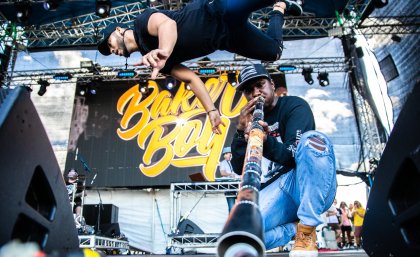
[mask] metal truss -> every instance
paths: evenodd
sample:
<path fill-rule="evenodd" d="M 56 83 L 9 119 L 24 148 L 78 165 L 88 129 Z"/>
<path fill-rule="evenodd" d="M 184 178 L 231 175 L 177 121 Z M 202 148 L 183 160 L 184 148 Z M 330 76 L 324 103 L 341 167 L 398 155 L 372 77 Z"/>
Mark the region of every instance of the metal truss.
<path fill-rule="evenodd" d="M 79 235 L 79 247 L 82 248 L 86 248 L 102 250 L 112 250 L 114 249 L 129 250 L 129 242 L 127 241 L 110 238 L 100 236 L 92 235 Z"/>
<path fill-rule="evenodd" d="M 310 14 L 304 14 L 304 15 L 297 17 L 286 16 L 284 21 L 283 32 L 283 38 L 287 40 L 288 39 L 300 39 L 309 38 L 328 37 L 328 30 L 332 29 L 336 22 L 336 18 L 317 18 Z M 273 10 L 270 8 L 264 8 L 252 13 L 250 17 L 250 22 L 254 24 L 258 29 L 266 30 L 268 26 L 269 22 L 270 12 Z"/>
<path fill-rule="evenodd" d="M 238 191 L 239 189 L 240 182 L 238 181 L 233 181 L 229 182 L 215 182 L 209 183 L 205 182 L 191 183 L 175 183 L 171 184 L 171 192 L 176 192 L 180 191 L 185 192 L 191 191 L 196 192 L 207 192 L 205 193 L 217 192 Z"/>
<path fill-rule="evenodd" d="M 178 235 L 177 227 L 181 220 L 187 219 L 192 210 L 188 211 L 181 219 L 181 203 L 182 197 L 190 194 L 201 195 L 201 197 L 193 208 L 197 205 L 201 198 L 213 194 L 222 194 L 225 192 L 238 192 L 240 185 L 240 181 L 224 181 L 222 182 L 203 182 L 181 183 L 172 183 L 170 191 L 170 201 L 171 205 L 170 214 L 171 222 L 170 220 L 171 232 L 173 233 L 168 236 L 168 245 L 180 248 L 191 247 L 214 247 L 218 238 L 219 234 L 198 234 Z"/>
<path fill-rule="evenodd" d="M 383 152 L 385 145 L 381 140 L 377 125 L 376 118 L 374 113 L 368 102 L 359 92 L 354 86 L 353 91 L 356 105 L 355 108 L 358 113 L 360 129 L 360 133 L 362 144 L 362 150 L 363 156 L 362 160 L 365 167 L 365 171 L 370 173 L 374 171 L 372 166 L 368 166 L 368 163 L 373 160 L 379 161 Z"/>
<path fill-rule="evenodd" d="M 357 25 L 359 23 L 369 5 L 370 5 L 371 1 L 372 0 L 349 0 L 346 5 L 344 9 L 344 16 L 349 16 L 354 18 Z"/>
<path fill-rule="evenodd" d="M 211 247 L 215 247 L 217 243 L 217 240 L 220 234 L 212 234 L 208 233 L 210 234 L 191 234 L 179 236 L 173 236 L 169 235 L 169 239 L 171 240 L 170 245 L 171 246 L 179 248 L 198 248 Z"/>
<path fill-rule="evenodd" d="M 80 83 L 86 82 L 86 83 L 97 80 L 106 81 L 145 80 L 150 76 L 150 70 L 144 67 L 130 66 L 127 69 L 136 71 L 136 75 L 131 78 L 117 78 L 118 71 L 124 70 L 125 66 L 104 66 L 102 67 L 93 67 L 90 69 L 85 68 L 55 69 L 48 70 L 8 71 L 6 84 L 11 87 L 24 85 L 29 86 L 38 85 L 37 81 L 40 79 L 46 80 L 50 83 L 58 84 L 73 83 L 77 81 Z M 323 72 L 333 73 L 334 72 L 348 72 L 348 65 L 344 57 L 324 57 L 322 58 L 296 58 L 284 59 L 271 63 L 265 64 L 268 71 L 272 74 L 277 74 L 282 72 L 277 69 L 281 65 L 294 66 L 296 70 L 286 71 L 283 73 L 292 74 L 301 74 L 304 67 L 312 67 L 314 73 Z M 223 73 L 240 70 L 245 66 L 256 61 L 247 58 L 239 60 L 217 61 L 204 62 L 206 63 L 196 62 L 190 62 L 184 63 L 202 77 L 217 77 Z M 67 73 L 72 75 L 72 79 L 67 81 L 53 80 L 54 75 Z M 203 66 L 207 68 L 215 68 L 215 73 L 204 75 L 199 73 L 198 69 Z M 157 79 L 165 78 L 161 73 Z"/>
<path fill-rule="evenodd" d="M 361 24 L 358 28 L 363 35 L 392 34 L 420 34 L 420 16 L 416 15 L 417 16 L 402 16 L 372 17 L 366 18 Z"/>

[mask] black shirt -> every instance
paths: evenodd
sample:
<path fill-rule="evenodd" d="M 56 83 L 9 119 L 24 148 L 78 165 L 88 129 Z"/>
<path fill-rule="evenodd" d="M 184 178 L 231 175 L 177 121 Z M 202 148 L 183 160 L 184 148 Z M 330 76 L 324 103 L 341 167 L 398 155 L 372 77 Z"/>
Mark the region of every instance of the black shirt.
<path fill-rule="evenodd" d="M 212 14 L 207 6 L 205 1 L 194 1 L 186 5 L 183 9 L 175 11 L 165 10 L 147 9 L 142 13 L 136 17 L 134 24 L 134 33 L 136 42 L 139 47 L 141 54 L 144 55 L 154 49 L 157 49 L 159 44 L 158 37 L 151 36 L 148 32 L 147 26 L 150 17 L 153 13 L 160 12 L 172 19 L 177 23 L 177 28 L 178 38 L 172 53 L 161 72 L 163 73 L 170 74 L 171 69 L 176 65 L 188 60 L 207 55 L 218 49 L 224 49 L 223 42 L 224 33 L 220 33 L 225 30 L 222 26 L 224 26 L 223 22 L 219 22 L 221 18 L 220 15 Z"/>
<path fill-rule="evenodd" d="M 270 112 L 264 111 L 264 119 L 268 124 L 271 131 L 266 141 L 263 146 L 263 156 L 269 160 L 274 162 L 279 165 L 283 166 L 282 173 L 286 172 L 295 167 L 294 155 L 301 135 L 307 131 L 315 129 L 315 124 L 314 117 L 309 105 L 304 99 L 294 96 L 286 96 L 284 97 L 279 97 L 276 106 Z M 247 143 L 244 139 L 235 135 L 231 144 L 232 152 L 232 158 L 231 162 L 234 170 L 237 174 L 241 174 L 244 162 Z"/>

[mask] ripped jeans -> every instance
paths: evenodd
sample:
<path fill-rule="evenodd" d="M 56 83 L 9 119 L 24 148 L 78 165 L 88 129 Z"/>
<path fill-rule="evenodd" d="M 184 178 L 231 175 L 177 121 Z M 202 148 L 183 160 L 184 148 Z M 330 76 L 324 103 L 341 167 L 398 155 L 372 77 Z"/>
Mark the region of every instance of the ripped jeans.
<path fill-rule="evenodd" d="M 332 205 L 336 192 L 336 179 L 335 158 L 332 144 L 327 136 L 317 131 L 308 131 L 302 135 L 295 154 L 296 168 L 281 176 L 262 190 L 259 195 L 259 204 L 264 222 L 264 233 L 266 249 L 270 249 L 287 244 L 296 233 L 296 224 L 292 223 L 299 220 L 303 225 L 316 226 L 323 222 L 320 215 L 328 209 Z"/>

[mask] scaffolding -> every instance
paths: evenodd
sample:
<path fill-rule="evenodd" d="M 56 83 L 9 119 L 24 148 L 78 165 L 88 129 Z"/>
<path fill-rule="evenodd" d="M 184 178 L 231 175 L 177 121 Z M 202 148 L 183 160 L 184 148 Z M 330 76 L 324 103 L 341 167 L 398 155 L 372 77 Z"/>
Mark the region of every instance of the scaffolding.
<path fill-rule="evenodd" d="M 184 183 L 172 183 L 170 191 L 170 202 L 171 206 L 170 213 L 170 219 L 171 233 L 168 237 L 168 247 L 172 247 L 184 249 L 185 248 L 202 248 L 215 247 L 219 236 L 219 233 L 190 234 L 177 234 L 178 223 L 186 218 L 181 216 L 181 205 L 182 195 L 189 193 L 214 194 L 223 194 L 226 192 L 238 192 L 240 185 L 240 181 L 223 181 L 221 182 L 206 182 Z"/>
<path fill-rule="evenodd" d="M 95 250 L 112 250 L 129 251 L 129 243 L 128 241 L 111 238 L 101 236 L 93 235 L 79 235 L 79 247 L 82 248 L 89 248 Z"/>

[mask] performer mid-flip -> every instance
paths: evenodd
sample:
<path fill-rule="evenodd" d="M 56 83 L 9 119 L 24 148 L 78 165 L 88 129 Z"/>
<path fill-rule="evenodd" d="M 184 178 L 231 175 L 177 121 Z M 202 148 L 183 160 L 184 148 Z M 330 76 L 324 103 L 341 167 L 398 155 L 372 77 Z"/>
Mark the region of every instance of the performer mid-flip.
<path fill-rule="evenodd" d="M 98 46 L 99 51 L 104 55 L 114 54 L 126 57 L 136 51 L 140 51 L 144 57 L 135 65 L 145 65 L 152 68 L 151 78 L 155 79 L 159 72 L 171 75 L 177 79 L 190 85 L 191 89 L 201 102 L 211 121 L 214 133 L 220 133 L 219 127 L 222 123 L 219 112 L 216 108 L 201 80 L 196 74 L 181 63 L 185 61 L 204 56 L 218 50 L 225 50 L 239 54 L 246 57 L 266 61 L 274 61 L 279 59 L 283 50 L 282 27 L 284 22 L 283 15 L 288 13 L 295 16 L 300 15 L 302 11 L 301 7 L 291 0 L 195 0 L 188 4 L 183 9 L 176 11 L 148 9 L 136 17 L 133 29 L 126 29 L 124 24 L 111 24 L 102 31 L 103 37 Z M 249 16 L 252 12 L 274 4 L 267 31 L 264 33 L 248 21 Z"/>

